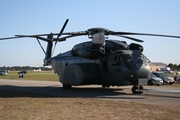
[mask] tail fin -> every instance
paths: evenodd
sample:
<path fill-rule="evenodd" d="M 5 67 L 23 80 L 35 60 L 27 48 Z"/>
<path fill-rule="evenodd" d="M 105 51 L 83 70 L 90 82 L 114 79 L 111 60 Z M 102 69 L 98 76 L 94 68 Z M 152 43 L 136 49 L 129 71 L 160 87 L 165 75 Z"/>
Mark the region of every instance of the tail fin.
<path fill-rule="evenodd" d="M 48 39 L 52 40 L 52 41 L 49 41 L 47 43 L 47 47 L 45 55 L 44 63 L 43 66 L 51 65 L 50 64 L 50 59 L 49 61 L 50 57 L 51 59 L 52 53 L 53 42 L 52 43 L 53 40 L 53 36 L 52 34 L 51 34 L 47 36 L 47 40 Z"/>

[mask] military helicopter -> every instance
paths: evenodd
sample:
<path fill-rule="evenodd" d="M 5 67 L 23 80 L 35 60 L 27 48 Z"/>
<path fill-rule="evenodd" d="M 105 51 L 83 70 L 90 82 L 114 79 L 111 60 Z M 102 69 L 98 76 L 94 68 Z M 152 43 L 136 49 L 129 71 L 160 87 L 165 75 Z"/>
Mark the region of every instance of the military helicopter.
<path fill-rule="evenodd" d="M 69 19 L 67 19 L 64 24 L 60 32 L 58 33 L 43 34 L 35 35 L 15 35 L 15 37 L 1 38 L 0 39 L 1 40 L 20 38 L 27 37 L 36 38 L 40 46 L 45 54 L 44 66 L 48 66 L 51 65 L 55 73 L 57 73 L 59 77 L 59 81 L 63 84 L 63 89 L 70 89 L 74 86 L 83 85 L 89 85 L 93 84 L 100 85 L 104 88 L 112 86 L 116 86 L 133 85 L 132 90 L 131 88 L 133 94 L 143 94 L 143 86 L 141 85 L 146 85 L 148 80 L 150 76 L 151 70 L 149 65 L 150 61 L 143 53 L 143 46 L 136 43 L 132 43 L 128 45 L 125 41 L 113 40 L 108 39 L 108 36 L 111 35 L 117 36 L 129 39 L 138 42 L 143 42 L 143 40 L 127 36 L 125 35 L 139 35 L 154 36 L 165 37 L 180 38 L 180 36 L 163 35 L 155 34 L 140 33 L 126 32 L 117 32 L 104 28 L 91 28 L 85 31 L 71 32 L 63 32 L 67 24 Z M 55 42 L 54 47 L 55 49 L 57 42 L 62 42 L 69 38 L 81 36 L 86 34 L 91 41 L 81 43 L 76 45 L 70 50 L 66 52 L 61 54 L 61 53 L 56 56 L 52 57 L 53 46 L 53 42 Z M 41 44 L 39 40 L 43 40 L 43 41 L 47 42 L 47 47 L 46 52 Z M 47 35 L 47 38 L 42 37 Z"/>

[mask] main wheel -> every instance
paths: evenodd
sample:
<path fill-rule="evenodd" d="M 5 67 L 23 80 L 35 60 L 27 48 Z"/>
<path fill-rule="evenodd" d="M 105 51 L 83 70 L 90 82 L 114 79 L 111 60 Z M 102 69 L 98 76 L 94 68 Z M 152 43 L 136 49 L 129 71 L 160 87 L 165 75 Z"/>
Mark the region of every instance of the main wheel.
<path fill-rule="evenodd" d="M 138 94 L 138 86 L 136 85 L 134 85 L 131 90 L 132 90 L 133 95 L 134 94 Z"/>
<path fill-rule="evenodd" d="M 134 85 L 131 90 L 132 90 L 132 93 L 135 94 L 142 94 L 143 93 L 142 89 L 143 91 L 143 86 L 139 85 Z"/>
<path fill-rule="evenodd" d="M 109 88 L 111 86 L 109 85 L 104 85 L 103 83 L 102 88 L 107 88 L 105 87 Z"/>
<path fill-rule="evenodd" d="M 139 93 L 137 94 L 142 94 L 143 93 L 142 89 L 143 91 L 143 86 L 141 84 L 139 87 Z"/>
<path fill-rule="evenodd" d="M 63 89 L 65 90 L 69 90 L 73 87 L 70 85 L 69 85 L 63 84 Z"/>

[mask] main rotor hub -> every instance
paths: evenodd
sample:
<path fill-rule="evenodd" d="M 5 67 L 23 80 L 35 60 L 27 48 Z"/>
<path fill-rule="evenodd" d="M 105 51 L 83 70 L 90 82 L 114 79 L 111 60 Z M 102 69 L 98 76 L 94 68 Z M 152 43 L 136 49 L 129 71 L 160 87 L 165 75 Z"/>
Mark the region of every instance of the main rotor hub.
<path fill-rule="evenodd" d="M 97 33 L 104 33 L 104 35 L 109 35 L 110 32 L 112 32 L 108 29 L 104 28 L 91 28 L 87 30 L 88 35 L 92 36 L 93 35 Z"/>

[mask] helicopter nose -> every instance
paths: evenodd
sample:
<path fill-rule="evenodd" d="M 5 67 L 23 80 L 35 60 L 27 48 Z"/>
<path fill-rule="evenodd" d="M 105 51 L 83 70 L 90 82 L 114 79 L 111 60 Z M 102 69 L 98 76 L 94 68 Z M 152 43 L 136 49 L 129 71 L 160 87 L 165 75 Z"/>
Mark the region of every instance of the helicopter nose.
<path fill-rule="evenodd" d="M 150 67 L 148 63 L 144 63 L 146 64 L 142 64 L 142 67 L 141 65 L 140 69 L 137 70 L 136 74 L 138 77 L 139 78 L 149 78 L 151 71 Z"/>

